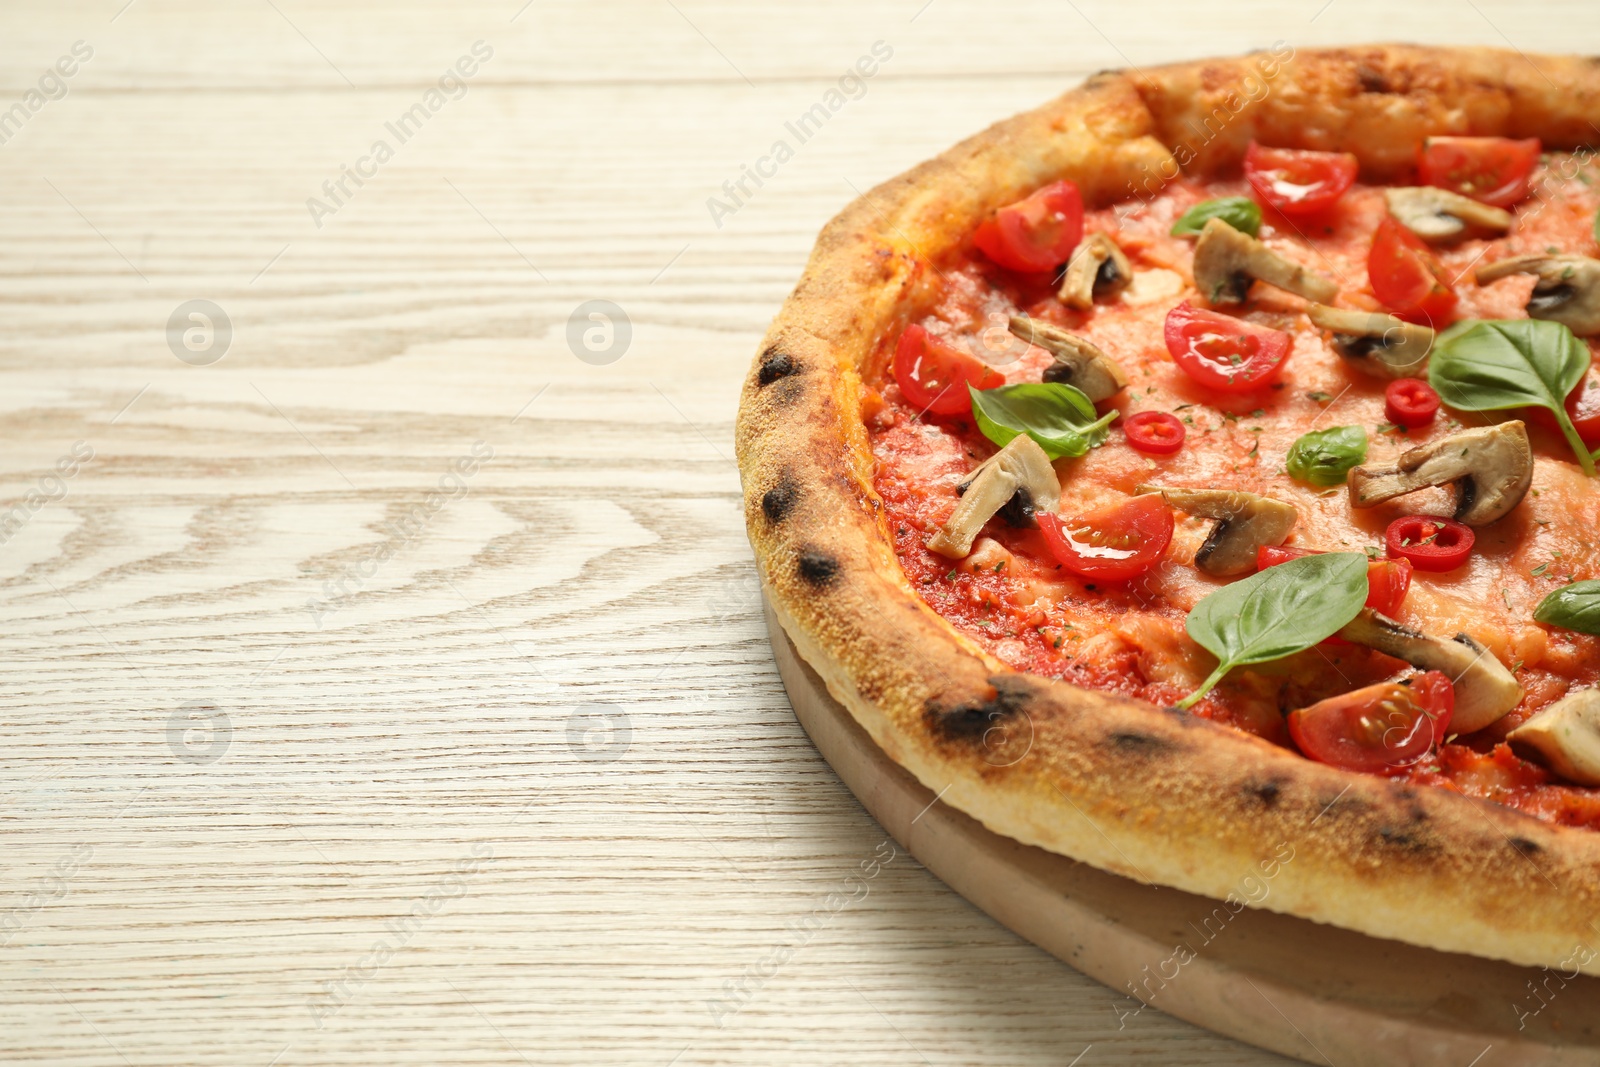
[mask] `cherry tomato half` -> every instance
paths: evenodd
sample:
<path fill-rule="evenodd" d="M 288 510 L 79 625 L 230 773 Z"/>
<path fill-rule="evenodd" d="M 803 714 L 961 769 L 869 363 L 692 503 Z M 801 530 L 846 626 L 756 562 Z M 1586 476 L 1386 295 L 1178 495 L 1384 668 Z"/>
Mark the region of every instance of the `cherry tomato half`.
<path fill-rule="evenodd" d="M 1385 415 L 1391 423 L 1408 428 L 1414 428 L 1424 426 L 1432 422 L 1440 407 L 1440 398 L 1436 391 L 1425 382 L 1410 377 L 1391 381 L 1385 388 Z"/>
<path fill-rule="evenodd" d="M 1353 154 L 1263 147 L 1252 140 L 1243 159 L 1244 176 L 1262 201 L 1286 216 L 1298 217 L 1318 214 L 1330 208 L 1353 184 L 1359 169 L 1358 160 Z"/>
<path fill-rule="evenodd" d="M 1452 570 L 1466 561 L 1476 540 L 1472 528 L 1453 520 L 1424 516 L 1410 515 L 1396 519 L 1387 526 L 1385 538 L 1387 552 L 1390 557 L 1408 559 L 1417 570 L 1440 572 Z"/>
<path fill-rule="evenodd" d="M 978 359 L 931 335 L 920 324 L 905 327 L 899 341 L 894 361 L 894 371 L 897 383 L 909 402 L 927 412 L 943 415 L 961 414 L 970 410 L 971 400 L 967 390 L 968 383 L 979 390 L 997 387 L 1005 383 L 1004 376 Z"/>
<path fill-rule="evenodd" d="M 1564 406 L 1581 440 L 1591 449 L 1600 447 L 1600 382 L 1589 377 L 1579 382 L 1567 398 Z M 1525 414 L 1554 433 L 1561 433 L 1560 428 L 1554 417 L 1546 408 L 1525 408 Z"/>
<path fill-rule="evenodd" d="M 1401 608 L 1412 580 L 1413 566 L 1409 560 L 1402 558 L 1369 561 L 1368 580 L 1369 592 L 1365 605 L 1389 617 L 1395 617 Z"/>
<path fill-rule="evenodd" d="M 1419 177 L 1422 183 L 1447 189 L 1497 207 L 1507 208 L 1527 196 L 1530 176 L 1539 159 L 1542 144 L 1538 138 L 1519 140 L 1497 137 L 1445 137 L 1426 138 L 1418 158 Z"/>
<path fill-rule="evenodd" d="M 1124 502 L 1077 517 L 1066 518 L 1050 513 L 1038 514 L 1038 525 L 1051 552 L 1064 567 L 1076 574 L 1091 579 L 1118 581 L 1133 578 L 1151 568 L 1164 554 L 1175 529 L 1173 513 L 1157 493 L 1132 497 Z"/>
<path fill-rule="evenodd" d="M 1128 417 L 1122 424 L 1129 445 L 1141 452 L 1153 455 L 1170 455 L 1182 449 L 1186 436 L 1186 428 L 1180 420 L 1169 413 L 1153 411 L 1143 411 Z"/>
<path fill-rule="evenodd" d="M 1215 390 L 1232 393 L 1245 392 L 1268 386 L 1279 377 L 1291 343 L 1290 334 L 1187 304 L 1179 304 L 1170 311 L 1165 321 L 1164 337 L 1167 348 L 1178 366 L 1196 381 Z"/>
<path fill-rule="evenodd" d="M 1011 270 L 1028 273 L 1051 271 L 1068 260 L 1082 237 L 1084 208 L 1079 189 L 1070 181 L 1060 181 L 1040 189 L 1026 198 L 998 210 L 994 217 L 980 224 L 974 235 L 974 243 L 994 262 Z"/>
<path fill-rule="evenodd" d="M 1388 682 L 1367 686 L 1288 713 L 1288 730 L 1301 752 L 1311 759 L 1352 770 L 1373 773 L 1394 773 L 1422 760 L 1445 737 L 1454 708 L 1453 685 L 1443 673 L 1430 670 L 1409 680 L 1410 685 Z"/>
<path fill-rule="evenodd" d="M 1368 595 L 1364 605 L 1393 618 L 1400 609 L 1410 585 L 1413 571 L 1412 564 L 1404 558 L 1371 560 L 1368 569 Z M 1316 554 L 1320 551 L 1284 546 L 1263 546 L 1258 549 L 1257 566 L 1259 570 L 1308 555 Z"/>
<path fill-rule="evenodd" d="M 1441 329 L 1447 325 L 1457 299 L 1435 254 L 1422 240 L 1391 217 L 1385 217 L 1377 228 L 1368 257 L 1369 280 L 1373 295 L 1400 318 Z"/>

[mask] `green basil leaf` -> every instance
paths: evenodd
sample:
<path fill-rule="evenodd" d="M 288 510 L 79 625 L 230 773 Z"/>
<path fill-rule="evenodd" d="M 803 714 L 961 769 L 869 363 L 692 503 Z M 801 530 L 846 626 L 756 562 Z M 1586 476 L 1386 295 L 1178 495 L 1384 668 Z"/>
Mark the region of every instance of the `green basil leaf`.
<path fill-rule="evenodd" d="M 1368 448 L 1367 434 L 1361 426 L 1347 425 L 1309 432 L 1297 439 L 1288 451 L 1285 468 L 1292 477 L 1320 487 L 1328 487 L 1344 483 L 1350 470 L 1365 461 Z"/>
<path fill-rule="evenodd" d="M 1274 566 L 1225 587 L 1202 599 L 1188 615 L 1186 629 L 1189 635 L 1219 659 L 1218 666 L 1197 690 L 1176 705 L 1185 709 L 1206 694 L 1232 667 L 1272 661 L 1306 649 L 1334 634 L 1359 613 L 1368 595 L 1367 557 L 1358 551 L 1309 555 Z"/>
<path fill-rule="evenodd" d="M 1564 409 L 1565 398 L 1585 375 L 1590 365 L 1590 351 L 1565 325 L 1547 320 L 1470 320 L 1459 323 L 1440 334 L 1431 353 L 1429 380 L 1443 402 L 1459 410 L 1484 411 L 1529 406 L 1541 407 L 1552 412 L 1587 475 L 1595 474 L 1594 464 Z"/>
<path fill-rule="evenodd" d="M 980 391 L 968 386 L 974 416 L 981 433 L 998 446 L 1003 447 L 1020 434 L 1026 433 L 1053 459 L 1082 456 L 1105 440 L 1108 426 L 1118 416 L 1116 411 L 1098 417 L 1093 403 L 1080 389 L 1061 383 L 1024 383 Z"/>
<path fill-rule="evenodd" d="M 1597 212 L 1592 228 L 1596 242 L 1600 242 L 1600 212 Z"/>
<path fill-rule="evenodd" d="M 1533 617 L 1537 621 L 1582 633 L 1600 635 L 1600 580 L 1583 580 L 1552 591 L 1542 600 L 1535 610 Z"/>
<path fill-rule="evenodd" d="M 1230 197 L 1205 201 L 1192 207 L 1175 223 L 1170 232 L 1174 236 L 1197 236 L 1211 218 L 1219 218 L 1236 229 L 1253 237 L 1259 233 L 1262 217 L 1261 208 L 1252 200 L 1245 197 Z"/>

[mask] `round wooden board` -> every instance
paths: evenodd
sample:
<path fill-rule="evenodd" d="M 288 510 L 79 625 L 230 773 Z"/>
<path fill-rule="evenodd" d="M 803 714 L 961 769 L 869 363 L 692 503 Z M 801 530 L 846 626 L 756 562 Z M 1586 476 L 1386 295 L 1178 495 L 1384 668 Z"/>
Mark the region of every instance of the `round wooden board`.
<path fill-rule="evenodd" d="M 1233 912 L 1222 902 L 1130 880 L 1000 836 L 948 805 L 883 753 L 800 657 L 769 608 L 767 618 L 777 664 L 798 720 L 835 772 L 890 834 L 953 889 L 1006 927 L 1118 992 L 1136 991 L 1113 1009 L 1124 1027 L 1136 1026 L 1142 1002 L 1210 1030 L 1305 1061 L 1339 1067 L 1569 1065 L 1600 1064 L 1600 979 L 1427 950 L 1253 908 Z"/>

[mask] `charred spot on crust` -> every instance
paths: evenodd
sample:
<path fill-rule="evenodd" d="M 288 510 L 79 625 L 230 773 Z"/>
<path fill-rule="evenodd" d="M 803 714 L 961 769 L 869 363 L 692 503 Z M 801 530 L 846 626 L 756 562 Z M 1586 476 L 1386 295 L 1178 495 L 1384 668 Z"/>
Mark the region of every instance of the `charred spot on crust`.
<path fill-rule="evenodd" d="M 784 472 L 779 478 L 776 484 L 763 495 L 761 503 L 762 511 L 770 523 L 780 523 L 790 512 L 798 501 L 801 492 L 800 487 L 789 472 Z"/>
<path fill-rule="evenodd" d="M 1148 755 L 1160 754 L 1175 750 L 1176 746 L 1162 738 L 1132 730 L 1122 730 L 1109 733 L 1105 743 L 1119 752 Z"/>
<path fill-rule="evenodd" d="M 1380 826 L 1376 831 L 1376 837 L 1385 845 L 1405 851 L 1415 853 L 1424 853 L 1432 850 L 1429 844 L 1413 833 L 1390 826 Z"/>
<path fill-rule="evenodd" d="M 1336 817 L 1345 812 L 1358 812 L 1371 806 L 1360 798 L 1353 798 L 1346 795 L 1350 790 L 1346 789 L 1337 794 L 1318 799 L 1319 809 L 1319 814 L 1312 820 L 1313 824 L 1325 816 L 1330 817 Z"/>
<path fill-rule="evenodd" d="M 996 692 L 993 698 L 964 702 L 951 707 L 943 706 L 931 699 L 926 706 L 925 719 L 933 735 L 944 741 L 982 742 L 991 729 L 1024 713 L 1027 692 L 1025 686 L 1014 679 L 996 675 L 988 680 Z"/>
<path fill-rule="evenodd" d="M 774 347 L 764 351 L 758 374 L 758 385 L 764 387 L 778 380 L 798 373 L 801 368 L 797 361 L 787 354 L 779 351 Z"/>
<path fill-rule="evenodd" d="M 1525 857 L 1530 857 L 1541 852 L 1542 848 L 1534 841 L 1521 837 L 1512 837 L 1507 840 L 1512 848 Z"/>
<path fill-rule="evenodd" d="M 1274 781 L 1246 783 L 1242 790 L 1246 795 L 1255 799 L 1263 806 L 1270 809 L 1276 807 L 1281 797 L 1282 789 L 1280 785 Z"/>
<path fill-rule="evenodd" d="M 1363 64 L 1358 66 L 1356 71 L 1360 86 L 1362 91 L 1368 93 L 1393 93 L 1397 91 L 1392 85 L 1384 73 L 1367 65 Z"/>
<path fill-rule="evenodd" d="M 805 395 L 804 380 L 797 376 L 782 379 L 774 385 L 768 395 L 777 406 L 788 406 Z"/>
<path fill-rule="evenodd" d="M 839 567 L 838 560 L 830 554 L 814 549 L 804 549 L 799 554 L 797 569 L 799 576 L 810 585 L 816 588 L 822 588 L 831 583 L 838 573 Z"/>
<path fill-rule="evenodd" d="M 1429 821 L 1429 815 L 1415 789 L 1408 785 L 1397 791 L 1397 795 L 1405 806 L 1406 815 L 1413 829 Z"/>

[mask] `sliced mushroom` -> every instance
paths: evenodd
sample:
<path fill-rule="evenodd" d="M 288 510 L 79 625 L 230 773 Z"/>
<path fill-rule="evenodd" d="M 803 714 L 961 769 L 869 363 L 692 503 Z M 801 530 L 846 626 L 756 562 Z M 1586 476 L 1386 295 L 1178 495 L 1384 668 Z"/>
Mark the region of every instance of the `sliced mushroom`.
<path fill-rule="evenodd" d="M 1526 307 L 1529 317 L 1565 324 L 1576 334 L 1586 336 L 1600 333 L 1600 260 L 1576 255 L 1529 255 L 1509 258 L 1480 267 L 1475 274 L 1478 284 L 1484 285 L 1516 273 L 1532 274 L 1538 279 Z"/>
<path fill-rule="evenodd" d="M 1380 651 L 1424 670 L 1438 670 L 1453 682 L 1455 707 L 1450 726 L 1453 732 L 1467 734 L 1486 728 L 1520 704 L 1524 692 L 1512 674 L 1495 656 L 1464 632 L 1449 640 L 1412 629 L 1370 608 L 1365 608 L 1338 633 L 1343 639 Z"/>
<path fill-rule="evenodd" d="M 1118 245 L 1103 233 L 1095 233 L 1085 238 L 1070 258 L 1058 296 L 1062 302 L 1075 309 L 1086 310 L 1092 307 L 1097 292 L 1113 292 L 1126 287 L 1132 282 L 1133 274 L 1131 264 Z"/>
<path fill-rule="evenodd" d="M 1508 212 L 1448 190 L 1431 186 L 1390 187 L 1385 190 L 1385 198 L 1390 214 L 1406 228 L 1425 240 L 1435 242 L 1447 241 L 1464 235 L 1470 229 L 1483 234 L 1503 234 L 1510 230 L 1514 217 Z"/>
<path fill-rule="evenodd" d="M 1244 303 L 1253 280 L 1259 280 L 1314 301 L 1326 303 L 1338 294 L 1338 286 L 1329 279 L 1313 273 L 1274 252 L 1259 240 L 1241 232 L 1219 218 L 1212 218 L 1202 229 L 1194 251 L 1193 275 L 1196 286 L 1212 305 Z"/>
<path fill-rule="evenodd" d="M 1160 493 L 1167 504 L 1190 515 L 1217 520 L 1195 557 L 1195 565 L 1203 572 L 1217 576 L 1240 574 L 1255 569 L 1259 547 L 1266 545 L 1281 545 L 1296 522 L 1298 515 L 1294 507 L 1278 500 L 1248 492 L 1211 489 L 1184 489 L 1145 484 L 1136 486 L 1135 493 Z"/>
<path fill-rule="evenodd" d="M 1085 338 L 1073 334 L 1057 326 L 1024 316 L 1012 316 L 1009 321 L 1010 332 L 1027 343 L 1046 349 L 1056 360 L 1043 374 L 1043 381 L 1072 385 L 1082 391 L 1092 401 L 1097 403 L 1112 396 L 1127 385 L 1127 380 L 1118 364 Z"/>
<path fill-rule="evenodd" d="M 930 549 L 954 560 L 968 556 L 973 542 L 987 521 L 998 512 L 1012 526 L 1032 526 L 1036 510 L 1054 511 L 1059 503 L 1060 485 L 1048 456 L 1031 437 L 1021 434 L 974 470 L 958 487 L 962 495 L 956 509 L 940 531 L 927 541 Z"/>
<path fill-rule="evenodd" d="M 1589 689 L 1567 695 L 1509 733 L 1506 738 L 1514 753 L 1525 759 L 1542 764 L 1561 776 L 1579 784 L 1591 786 L 1600 785 L 1600 690 Z"/>
<path fill-rule="evenodd" d="M 1455 484 L 1460 492 L 1454 517 L 1469 526 L 1480 526 L 1495 521 L 1513 509 L 1522 499 L 1531 484 L 1533 460 L 1524 423 L 1514 420 L 1488 427 L 1462 431 L 1402 453 L 1391 467 L 1358 466 L 1349 472 L 1349 493 L 1352 508 L 1369 508 L 1393 498 L 1426 487 Z"/>
<path fill-rule="evenodd" d="M 1310 303 L 1306 310 L 1312 324 L 1333 332 L 1332 346 L 1339 355 L 1360 369 L 1377 377 L 1390 378 L 1416 377 L 1421 374 L 1434 339 L 1434 331 L 1428 327 L 1409 323 L 1392 315 L 1335 308 L 1319 303 Z"/>

